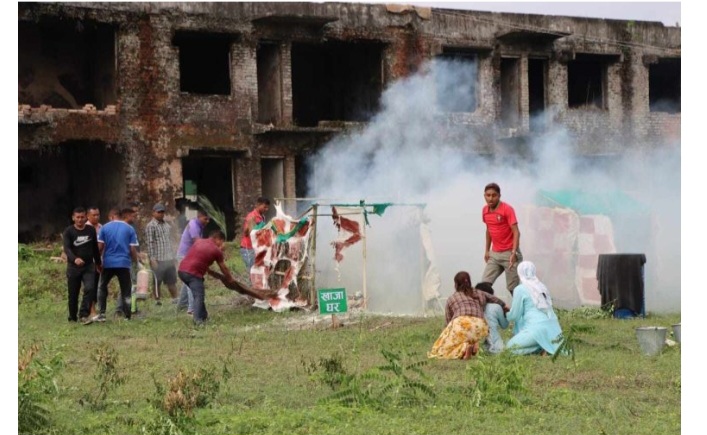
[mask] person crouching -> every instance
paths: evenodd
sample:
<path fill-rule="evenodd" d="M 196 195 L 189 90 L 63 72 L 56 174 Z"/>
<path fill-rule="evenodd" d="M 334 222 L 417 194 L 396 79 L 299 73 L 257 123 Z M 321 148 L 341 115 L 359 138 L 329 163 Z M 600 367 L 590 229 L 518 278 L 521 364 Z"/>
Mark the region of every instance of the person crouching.
<path fill-rule="evenodd" d="M 506 312 L 508 308 L 504 301 L 492 295 L 476 290 L 471 284 L 469 272 L 461 271 L 454 276 L 455 292 L 447 301 L 445 311 L 447 325 L 433 345 L 432 349 L 428 354 L 428 358 L 455 359 L 468 359 L 478 353 L 479 343 L 483 342 L 488 335 L 489 331 L 487 323 L 484 317 L 484 310 L 487 303 L 492 302 L 501 305 Z"/>

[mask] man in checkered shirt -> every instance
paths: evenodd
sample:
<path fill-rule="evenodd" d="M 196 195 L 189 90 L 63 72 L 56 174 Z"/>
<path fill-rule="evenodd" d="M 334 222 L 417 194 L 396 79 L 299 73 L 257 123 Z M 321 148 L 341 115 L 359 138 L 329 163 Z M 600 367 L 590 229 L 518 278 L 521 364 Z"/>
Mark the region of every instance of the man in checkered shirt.
<path fill-rule="evenodd" d="M 161 305 L 159 288 L 162 282 L 166 284 L 172 298 L 176 300 L 177 292 L 176 287 L 177 277 L 175 265 L 175 251 L 172 246 L 171 237 L 171 226 L 164 220 L 165 212 L 165 206 L 160 203 L 156 203 L 153 208 L 153 217 L 147 225 L 145 229 L 147 249 L 150 260 L 151 267 L 157 282 L 157 286 L 155 290 L 155 297 L 157 305 Z"/>

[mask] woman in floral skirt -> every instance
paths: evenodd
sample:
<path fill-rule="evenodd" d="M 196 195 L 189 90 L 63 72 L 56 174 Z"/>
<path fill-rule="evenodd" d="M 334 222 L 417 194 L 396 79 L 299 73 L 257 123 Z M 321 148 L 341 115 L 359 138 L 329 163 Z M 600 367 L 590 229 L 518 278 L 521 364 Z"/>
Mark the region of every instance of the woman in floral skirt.
<path fill-rule="evenodd" d="M 454 276 L 455 292 L 447 301 L 445 311 L 447 325 L 433 345 L 432 349 L 428 354 L 428 358 L 455 359 L 468 359 L 478 353 L 479 345 L 488 335 L 488 326 L 484 317 L 484 310 L 487 303 L 491 302 L 499 304 L 503 307 L 504 312 L 508 312 L 509 308 L 504 301 L 492 295 L 478 291 L 471 286 L 471 279 L 468 272 L 462 271 Z"/>

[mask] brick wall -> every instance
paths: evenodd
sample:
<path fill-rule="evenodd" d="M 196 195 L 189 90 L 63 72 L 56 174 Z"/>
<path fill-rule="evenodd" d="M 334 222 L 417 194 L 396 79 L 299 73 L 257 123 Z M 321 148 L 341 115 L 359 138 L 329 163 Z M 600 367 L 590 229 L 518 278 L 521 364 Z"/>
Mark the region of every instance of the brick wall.
<path fill-rule="evenodd" d="M 291 47 L 293 42 L 323 43 L 327 40 L 376 41 L 383 43 L 382 75 L 386 85 L 413 73 L 447 46 L 478 49 L 478 106 L 474 112 L 441 115 L 440 122 L 447 126 L 450 140 L 470 152 L 487 154 L 500 151 L 499 142 L 508 135 L 496 127 L 500 110 L 500 56 L 509 54 L 520 58 L 520 123 L 517 135 L 529 135 L 528 56 L 547 58 L 546 105 L 554 120 L 565 126 L 575 140 L 577 151 L 584 154 L 620 153 L 628 147 L 656 146 L 660 142 L 680 143 L 680 115 L 648 111 L 648 66 L 651 58 L 666 56 L 680 57 L 680 30 L 655 23 L 433 9 L 429 14 L 409 10 L 388 11 L 385 5 L 319 3 L 248 3 L 216 4 L 166 3 L 80 4 L 43 3 L 19 5 L 19 20 L 40 22 L 45 17 L 82 20 L 89 19 L 115 27 L 118 101 L 109 114 L 104 111 L 70 112 L 19 106 L 19 149 L 40 149 L 71 140 L 94 140 L 120 148 L 124 161 L 125 197 L 115 201 L 137 199 L 148 205 L 159 200 L 170 204 L 182 194 L 182 158 L 194 149 L 232 154 L 236 213 L 248 212 L 261 191 L 261 155 L 283 156 L 286 196 L 294 196 L 296 181 L 295 158 L 322 146 L 331 134 L 321 129 L 298 130 L 293 126 Z M 225 34 L 231 36 L 231 95 L 197 95 L 180 92 L 179 48 L 172 43 L 176 33 L 187 30 Z M 609 54 L 619 59 L 607 67 L 606 109 L 569 109 L 567 102 L 567 63 L 577 53 Z M 256 46 L 260 40 L 278 43 L 281 57 L 282 121 L 267 138 L 255 135 L 258 106 Z M 495 37 L 510 27 L 540 28 L 570 33 L 550 43 L 500 42 Z M 631 49 L 622 48 L 614 41 L 632 42 Z"/>

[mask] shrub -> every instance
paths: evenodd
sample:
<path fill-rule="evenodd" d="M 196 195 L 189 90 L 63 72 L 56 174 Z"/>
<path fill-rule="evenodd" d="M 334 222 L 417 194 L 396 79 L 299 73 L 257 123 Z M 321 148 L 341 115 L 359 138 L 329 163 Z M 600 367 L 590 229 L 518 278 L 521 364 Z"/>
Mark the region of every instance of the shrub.
<path fill-rule="evenodd" d="M 471 392 L 475 406 L 495 405 L 508 406 L 517 406 L 521 404 L 520 396 L 528 390 L 525 383 L 529 375 L 528 369 L 521 360 L 522 356 L 516 356 L 507 350 L 496 356 L 481 355 L 474 361 L 467 366 L 467 373 L 475 385 Z"/>
<path fill-rule="evenodd" d="M 220 388 L 220 383 L 214 374 L 214 370 L 202 368 L 195 372 L 191 372 L 181 368 L 176 375 L 167 380 L 167 387 L 165 388 L 155 380 L 155 384 L 158 397 L 158 408 L 166 412 L 169 417 L 174 418 L 178 420 L 193 417 L 193 412 L 195 408 L 201 408 L 207 406 L 215 397 L 218 393 Z"/>
<path fill-rule="evenodd" d="M 428 378 L 421 368 L 429 362 L 425 359 L 415 361 L 411 359 L 412 355 L 403 358 L 399 353 L 383 350 L 382 354 L 386 361 L 383 365 L 378 366 L 359 374 L 348 374 L 344 369 L 341 357 L 336 354 L 329 358 L 321 358 L 318 363 L 307 363 L 303 361 L 306 371 L 316 379 L 330 387 L 334 392 L 324 400 L 334 402 L 347 406 L 361 406 L 379 408 L 402 406 L 416 406 L 425 405 L 430 399 L 434 399 L 436 395 L 431 386 L 423 382 Z"/>
<path fill-rule="evenodd" d="M 104 409 L 106 405 L 106 400 L 109 392 L 125 382 L 125 377 L 120 374 L 118 366 L 118 355 L 114 348 L 108 344 L 103 343 L 93 357 L 96 364 L 96 372 L 94 376 L 98 384 L 95 395 L 87 394 L 81 399 L 81 404 L 87 403 L 92 409 Z"/>
<path fill-rule="evenodd" d="M 18 264 L 18 302 L 33 301 L 37 300 L 46 295 L 66 298 L 66 280 L 65 275 L 66 265 L 63 263 L 56 263 L 50 260 L 48 255 L 44 255 L 44 253 L 38 253 L 26 245 L 20 245 L 18 252 L 19 261 Z"/>
<path fill-rule="evenodd" d="M 37 358 L 41 347 L 37 344 L 33 344 L 27 348 L 20 350 L 18 364 L 18 434 L 32 434 L 47 433 L 51 425 L 50 413 L 45 404 L 59 392 L 55 377 L 63 364 L 61 358 L 57 355 L 46 364 Z"/>
<path fill-rule="evenodd" d="M 36 257 L 35 253 L 28 245 L 20 243 L 19 245 L 18 243 L 18 260 L 21 261 L 27 261 Z"/>

